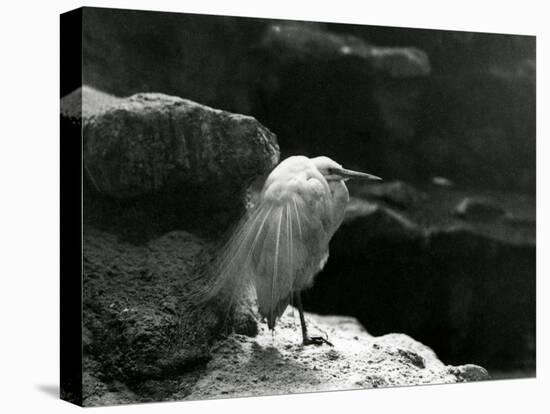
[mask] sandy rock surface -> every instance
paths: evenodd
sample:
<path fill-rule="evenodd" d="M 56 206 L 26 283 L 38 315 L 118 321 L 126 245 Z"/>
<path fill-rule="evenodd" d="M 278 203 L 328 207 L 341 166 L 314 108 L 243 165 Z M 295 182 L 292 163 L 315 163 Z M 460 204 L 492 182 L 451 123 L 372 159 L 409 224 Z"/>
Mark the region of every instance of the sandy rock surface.
<path fill-rule="evenodd" d="M 218 398 L 311 392 L 428 384 L 453 383 L 490 378 L 484 368 L 473 365 L 454 367 L 443 364 L 431 349 L 403 334 L 390 334 L 378 337 L 370 336 L 353 317 L 305 315 L 312 335 L 327 335 L 334 346 L 303 346 L 297 310 L 289 308 L 278 324 L 273 334 L 262 324 L 259 335 L 254 338 L 234 334 L 219 342 L 212 350 L 212 359 L 186 399 Z"/>

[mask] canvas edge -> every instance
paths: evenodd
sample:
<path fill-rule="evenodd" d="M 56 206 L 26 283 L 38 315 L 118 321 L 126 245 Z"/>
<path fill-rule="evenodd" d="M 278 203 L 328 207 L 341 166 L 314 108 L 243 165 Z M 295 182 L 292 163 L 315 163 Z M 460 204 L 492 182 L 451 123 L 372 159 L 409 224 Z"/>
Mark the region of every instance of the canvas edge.
<path fill-rule="evenodd" d="M 82 406 L 83 395 L 82 388 L 83 369 L 82 356 L 82 147 L 81 122 L 71 122 L 60 115 L 60 399 Z M 82 85 L 82 23 L 83 9 L 79 8 L 60 14 L 60 98 Z M 82 101 L 80 94 L 80 111 Z"/>

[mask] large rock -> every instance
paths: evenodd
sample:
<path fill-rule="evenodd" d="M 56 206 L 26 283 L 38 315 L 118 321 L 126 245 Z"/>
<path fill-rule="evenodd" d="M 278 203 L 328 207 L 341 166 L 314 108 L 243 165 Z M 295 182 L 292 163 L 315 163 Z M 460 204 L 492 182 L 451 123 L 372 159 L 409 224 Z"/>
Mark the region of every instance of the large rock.
<path fill-rule="evenodd" d="M 216 110 L 185 99 L 161 94 L 138 94 L 125 99 L 115 98 L 85 86 L 82 92 L 84 159 L 87 172 L 99 192 L 117 198 L 127 198 L 147 195 L 169 188 L 177 191 L 188 192 L 188 185 L 201 186 L 205 192 L 225 198 L 236 192 L 242 193 L 243 184 L 272 169 L 278 163 L 278 148 L 275 136 L 252 117 Z M 74 111 L 71 107 L 72 96 L 67 96 L 67 111 L 70 117 Z"/>
<path fill-rule="evenodd" d="M 159 234 L 171 228 L 207 227 L 224 228 L 232 215 L 243 214 L 246 187 L 254 179 L 270 171 L 278 163 L 279 151 L 276 136 L 252 117 L 217 110 L 182 98 L 153 93 L 134 95 L 128 98 L 118 98 L 86 86 L 62 98 L 62 118 L 82 126 L 85 185 L 85 216 L 108 227 L 119 226 L 128 221 L 126 228 L 136 232 Z"/>

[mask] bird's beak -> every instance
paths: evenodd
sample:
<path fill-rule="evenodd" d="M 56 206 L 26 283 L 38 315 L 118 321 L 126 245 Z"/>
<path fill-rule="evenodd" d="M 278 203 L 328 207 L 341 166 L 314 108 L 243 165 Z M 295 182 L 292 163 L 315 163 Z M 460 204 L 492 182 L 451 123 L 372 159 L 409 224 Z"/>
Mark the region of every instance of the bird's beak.
<path fill-rule="evenodd" d="M 380 177 L 370 174 L 351 170 L 343 168 L 335 168 L 330 172 L 334 175 L 341 177 L 341 179 L 353 179 L 374 180 L 383 180 Z"/>

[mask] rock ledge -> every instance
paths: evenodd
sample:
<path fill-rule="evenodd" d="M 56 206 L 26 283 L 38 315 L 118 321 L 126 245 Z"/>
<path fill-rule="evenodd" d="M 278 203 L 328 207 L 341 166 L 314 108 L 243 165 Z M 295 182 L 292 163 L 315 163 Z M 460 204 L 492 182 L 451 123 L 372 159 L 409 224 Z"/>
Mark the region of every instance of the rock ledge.
<path fill-rule="evenodd" d="M 205 371 L 185 399 L 219 398 L 312 392 L 430 384 L 454 383 L 477 380 L 485 380 L 490 377 L 485 369 L 476 365 L 448 366 L 441 362 L 430 348 L 403 334 L 390 334 L 374 338 L 364 330 L 355 318 L 338 316 L 322 316 L 311 314 L 306 315 L 312 335 L 327 335 L 334 346 L 302 346 L 298 312 L 290 308 L 282 317 L 273 335 L 262 325 L 259 335 L 254 338 L 235 334 L 218 343 L 212 351 L 212 359 L 207 365 Z"/>

